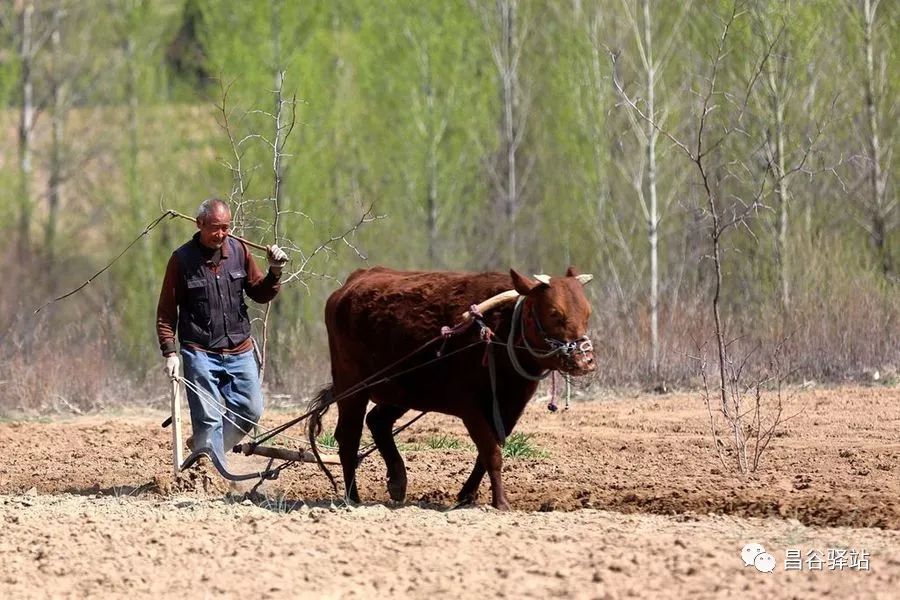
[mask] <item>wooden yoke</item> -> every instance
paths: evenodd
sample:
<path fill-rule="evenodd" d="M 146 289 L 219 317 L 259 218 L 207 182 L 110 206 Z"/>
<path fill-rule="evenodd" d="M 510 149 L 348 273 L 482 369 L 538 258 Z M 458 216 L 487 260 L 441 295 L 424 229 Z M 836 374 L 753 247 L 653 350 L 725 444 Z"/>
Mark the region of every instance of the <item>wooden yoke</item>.
<path fill-rule="evenodd" d="M 507 303 L 514 301 L 518 298 L 519 294 L 516 290 L 507 290 L 488 299 L 482 302 L 475 307 L 475 310 L 479 313 L 483 314 L 487 311 Z M 462 314 L 463 321 L 467 321 L 474 316 L 471 311 L 467 311 Z"/>

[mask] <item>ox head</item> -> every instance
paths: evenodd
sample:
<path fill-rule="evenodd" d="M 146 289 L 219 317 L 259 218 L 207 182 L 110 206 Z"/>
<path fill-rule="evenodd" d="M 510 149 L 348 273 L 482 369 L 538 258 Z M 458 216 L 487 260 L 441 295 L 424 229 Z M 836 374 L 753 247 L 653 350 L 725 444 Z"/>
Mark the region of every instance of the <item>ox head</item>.
<path fill-rule="evenodd" d="M 592 279 L 593 275 L 581 274 L 573 267 L 569 267 L 565 277 L 551 277 L 537 274 L 533 280 L 512 269 L 510 273 L 516 291 L 526 298 L 522 313 L 523 332 L 529 345 L 534 349 L 532 353 L 545 368 L 556 369 L 575 375 L 584 375 L 596 369 L 591 341 L 587 336 L 588 324 L 591 308 L 582 286 Z"/>

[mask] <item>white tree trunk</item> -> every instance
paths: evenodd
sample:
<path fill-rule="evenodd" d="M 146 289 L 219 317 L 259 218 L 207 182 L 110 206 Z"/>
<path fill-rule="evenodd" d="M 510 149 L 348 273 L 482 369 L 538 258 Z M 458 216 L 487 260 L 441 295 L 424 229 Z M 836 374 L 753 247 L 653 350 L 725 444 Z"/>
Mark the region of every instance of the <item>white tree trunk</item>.
<path fill-rule="evenodd" d="M 33 206 L 31 196 L 32 156 L 34 125 L 36 114 L 34 103 L 34 86 L 32 78 L 33 56 L 33 26 L 34 6 L 32 1 L 28 0 L 24 4 L 21 17 L 21 38 L 20 43 L 21 77 L 20 81 L 22 98 L 18 135 L 19 141 L 19 172 L 20 176 L 19 195 L 19 214 L 18 237 L 20 257 L 24 257 L 30 247 L 30 231 Z"/>
<path fill-rule="evenodd" d="M 786 175 L 785 140 L 785 120 L 787 84 L 786 71 L 786 48 L 780 48 L 777 57 L 770 57 L 769 61 L 776 61 L 777 67 L 769 66 L 767 70 L 769 102 L 773 121 L 773 128 L 768 142 L 771 148 L 772 162 L 771 167 L 775 185 L 774 189 L 776 217 L 777 221 L 774 239 L 774 250 L 779 289 L 779 298 L 783 313 L 786 314 L 790 303 L 789 270 L 787 250 L 787 243 L 789 212 L 789 196 Z"/>
<path fill-rule="evenodd" d="M 874 52 L 874 26 L 879 0 L 864 0 L 863 6 L 864 14 L 864 33 L 866 60 L 864 81 L 866 109 L 869 127 L 869 133 L 867 146 L 869 162 L 869 175 L 871 195 L 869 202 L 869 210 L 872 222 L 870 234 L 881 264 L 883 272 L 887 274 L 891 271 L 890 256 L 885 244 L 887 232 L 886 182 L 881 165 L 882 153 L 879 135 Z"/>
<path fill-rule="evenodd" d="M 516 22 L 517 0 L 503 0 L 499 4 L 502 27 L 502 51 L 503 63 L 501 67 L 501 76 L 503 84 L 503 120 L 504 142 L 506 153 L 506 207 L 505 214 L 509 226 L 508 249 L 508 261 L 514 265 L 516 258 L 516 219 L 519 207 L 517 171 L 516 161 L 517 147 L 517 132 L 516 123 L 519 98 L 518 79 L 518 64 L 516 59 L 519 50 L 516 35 Z"/>
<path fill-rule="evenodd" d="M 658 319 L 659 297 L 658 246 L 659 211 L 658 206 L 656 149 L 658 130 L 654 125 L 656 121 L 655 102 L 656 66 L 653 60 L 652 45 L 652 32 L 649 0 L 643 0 L 645 50 L 647 62 L 647 108 L 650 121 L 646 121 L 647 141 L 647 181 L 649 201 L 647 222 L 650 259 L 650 304 L 651 372 L 654 377 L 659 376 L 659 342 Z"/>
<path fill-rule="evenodd" d="M 52 20 L 52 31 L 50 35 L 52 68 L 51 91 L 52 104 L 51 131 L 51 147 L 48 198 L 48 211 L 44 241 L 44 250 L 51 265 L 54 256 L 61 199 L 64 156 L 63 158 L 64 132 L 67 108 L 65 94 L 65 79 L 61 38 L 61 26 L 62 10 L 58 3 L 54 8 Z"/>

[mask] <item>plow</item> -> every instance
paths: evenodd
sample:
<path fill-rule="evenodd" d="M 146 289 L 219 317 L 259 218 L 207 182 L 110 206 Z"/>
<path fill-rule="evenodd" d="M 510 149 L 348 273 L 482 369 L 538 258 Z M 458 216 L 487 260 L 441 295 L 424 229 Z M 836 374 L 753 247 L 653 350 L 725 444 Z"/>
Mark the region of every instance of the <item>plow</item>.
<path fill-rule="evenodd" d="M 205 455 L 224 479 L 232 481 L 273 480 L 285 469 L 301 463 L 317 463 L 337 493 L 337 483 L 326 465 L 341 465 L 345 480 L 351 481 L 350 496 L 358 496 L 352 474 L 361 461 L 378 449 L 393 470 L 406 471 L 393 438 L 429 412 L 452 414 L 463 419 L 480 455 L 461 495 L 472 495 L 485 474 L 491 476 L 494 506 L 508 506 L 499 483 L 499 468 L 492 459 L 490 467 L 480 462 L 496 455 L 540 381 L 560 371 L 566 383 L 566 405 L 568 409 L 570 378 L 594 371 L 593 344 L 586 334 L 590 306 L 581 288 L 593 278 L 570 267 L 558 285 L 547 275 L 535 275 L 533 281 L 510 268 L 511 290 L 500 273 L 402 272 L 380 267 L 357 271 L 371 293 L 342 294 L 343 287 L 329 296 L 329 302 L 340 296 L 351 313 L 354 303 L 391 315 L 396 307 L 376 300 L 384 285 L 410 297 L 404 308 L 415 316 L 393 326 L 414 339 L 428 341 L 359 381 L 341 372 L 340 393 L 334 393 L 337 376 L 304 414 L 272 429 L 249 436 L 251 440 L 230 447 L 232 453 L 269 459 L 265 469 L 248 473 L 234 473 L 225 465 L 227 448 L 212 448 L 214 441 L 185 455 L 181 406 L 187 402 L 187 389 L 228 421 L 242 433 L 259 432 L 259 424 L 240 416 L 247 425 L 238 425 L 228 415 L 229 410 L 214 397 L 203 397 L 191 382 L 171 371 L 170 414 L 161 425 L 172 430 L 172 473 L 176 479 Z M 483 355 L 469 364 L 484 367 L 489 375 L 486 383 L 478 383 L 477 371 L 459 364 L 438 375 L 437 400 L 421 402 L 415 407 L 389 401 L 376 405 L 389 407 L 375 416 L 379 431 L 370 445 L 359 449 L 359 433 L 340 451 L 346 464 L 337 455 L 320 455 L 312 432 L 307 443 L 294 440 L 289 447 L 264 443 L 308 419 L 310 428 L 321 427 L 321 417 L 330 406 L 364 392 L 476 346 L 484 346 Z M 109 263 L 75 289 L 53 298 L 35 310 L 35 314 L 52 304 L 77 294 L 121 258 L 139 240 L 167 218 L 195 219 L 169 209 L 155 219 Z M 476 297 L 490 297 L 481 303 L 470 305 L 453 326 L 442 326 L 439 333 L 428 339 L 434 320 L 422 329 L 415 314 L 429 311 L 443 321 L 448 308 L 454 311 Z M 385 333 L 374 330 L 366 316 L 358 321 L 370 346 L 382 346 L 382 354 L 390 361 L 396 348 L 383 346 Z M 504 416 L 498 394 L 498 368 L 494 347 L 504 347 L 508 360 L 502 359 L 502 384 L 514 387 L 512 397 L 504 396 Z M 507 321 L 492 321 L 494 328 L 509 331 L 501 341 L 485 323 L 484 312 L 505 305 L 515 305 L 501 317 Z M 359 335 L 339 319 L 330 318 L 325 310 L 329 339 Z M 469 330 L 476 323 L 480 334 L 471 341 L 446 352 L 448 339 Z M 432 398 L 432 380 L 418 381 L 418 398 Z M 399 414 L 414 408 L 422 412 L 395 428 Z M 549 411 L 557 411 L 555 379 L 551 379 Z M 432 279 L 430 284 L 409 286 L 408 279 L 412 276 Z M 229 234 L 245 246 L 267 251 L 267 247 Z M 405 475 L 390 493 L 405 495 Z M 527 370 L 519 357 L 523 355 L 532 366 Z M 540 296 L 527 309 L 525 300 Z M 397 417 L 390 419 L 390 411 L 400 409 Z M 432 293 L 441 285 L 442 295 Z M 430 347 L 432 355 L 421 356 Z M 540 287 L 541 295 L 531 294 Z"/>
<path fill-rule="evenodd" d="M 203 456 L 208 457 L 222 477 L 230 481 L 267 480 L 276 479 L 281 470 L 298 463 L 310 463 L 340 465 L 340 458 L 335 455 L 321 454 L 309 448 L 299 445 L 295 448 L 262 445 L 259 441 L 264 436 L 258 436 L 255 440 L 238 444 L 231 448 L 232 453 L 247 456 L 258 456 L 270 459 L 268 465 L 263 471 L 238 474 L 228 470 L 216 453 L 204 448 L 193 450 L 185 459 L 184 449 L 183 427 L 181 409 L 185 399 L 185 385 L 190 385 L 183 377 L 177 377 L 172 379 L 171 414 L 162 423 L 163 428 L 172 427 L 172 457 L 173 477 L 178 478 L 182 472 L 190 468 Z M 293 426 L 305 419 L 305 415 L 288 426 Z M 275 429 L 282 431 L 288 427 L 281 426 Z M 275 466 L 275 461 L 280 461 L 279 465 Z"/>
<path fill-rule="evenodd" d="M 292 448 L 262 444 L 281 433 L 306 421 L 315 411 L 308 411 L 289 421 L 255 436 L 252 440 L 238 444 L 231 448 L 232 453 L 247 456 L 258 456 L 270 459 L 264 470 L 245 473 L 234 473 L 208 448 L 196 448 L 185 458 L 183 432 L 182 407 L 186 402 L 185 386 L 191 386 L 190 382 L 179 376 L 172 378 L 170 414 L 162 423 L 163 428 L 172 427 L 172 464 L 173 476 L 177 479 L 182 472 L 190 468 L 203 456 L 208 457 L 221 476 L 230 481 L 275 480 L 282 470 L 301 463 L 317 463 L 335 484 L 325 465 L 341 465 L 340 458 L 336 455 L 319 453 L 311 439 L 309 446 L 298 443 Z M 496 307 L 516 300 L 518 293 L 511 289 L 472 306 L 461 315 L 461 320 L 452 327 L 442 327 L 440 333 L 415 350 L 336 397 L 330 399 L 329 405 L 334 404 L 343 398 L 436 361 L 445 359 L 452 354 L 480 344 L 504 344 L 495 340 L 490 328 L 482 321 L 483 313 Z M 451 353 L 444 353 L 439 349 L 435 357 L 415 366 L 397 370 L 408 360 L 418 355 L 439 342 L 466 331 L 476 323 L 480 328 L 479 339 Z M 393 430 L 391 435 L 396 436 L 426 414 L 421 412 Z M 374 443 L 358 451 L 357 462 L 361 461 L 377 449 Z M 219 409 L 224 418 L 228 418 L 223 409 Z"/>

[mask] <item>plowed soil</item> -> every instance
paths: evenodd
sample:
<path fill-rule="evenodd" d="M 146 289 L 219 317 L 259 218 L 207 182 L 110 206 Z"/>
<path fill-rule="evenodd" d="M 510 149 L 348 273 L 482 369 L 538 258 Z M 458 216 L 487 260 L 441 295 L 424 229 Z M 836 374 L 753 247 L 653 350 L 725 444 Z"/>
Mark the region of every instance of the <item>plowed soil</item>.
<path fill-rule="evenodd" d="M 43 422 L 0 422 L 5 451 L 0 459 L 0 597 L 170 596 L 199 593 L 220 596 L 302 597 L 477 595 L 602 597 L 639 596 L 723 596 L 745 591 L 769 597 L 822 594 L 892 597 L 900 585 L 900 393 L 894 387 L 809 389 L 791 398 L 784 413 L 791 416 L 764 455 L 758 473 L 742 477 L 723 467 L 712 448 L 706 407 L 697 394 L 578 399 L 568 411 L 550 414 L 541 402 L 532 402 L 516 430 L 529 434 L 530 456 L 505 459 L 504 478 L 513 511 L 505 515 L 484 506 L 491 494 L 485 481 L 479 508 L 448 511 L 476 456 L 460 422 L 430 414 L 398 436 L 409 470 L 408 500 L 399 507 L 388 502 L 382 462 L 376 453 L 363 462 L 358 475 L 363 506 L 346 509 L 314 464 L 290 468 L 249 500 L 213 474 L 193 470 L 173 484 L 169 431 L 158 426 L 164 414 L 152 412 Z M 824 552 L 830 547 L 870 551 L 870 570 L 784 572 L 786 548 Z M 742 545 L 758 541 L 779 561 L 775 573 L 763 574 L 739 560 Z M 261 468 L 255 459 L 236 458 L 231 468 L 237 472 Z M 300 413 L 270 410 L 265 421 L 272 426 Z"/>

